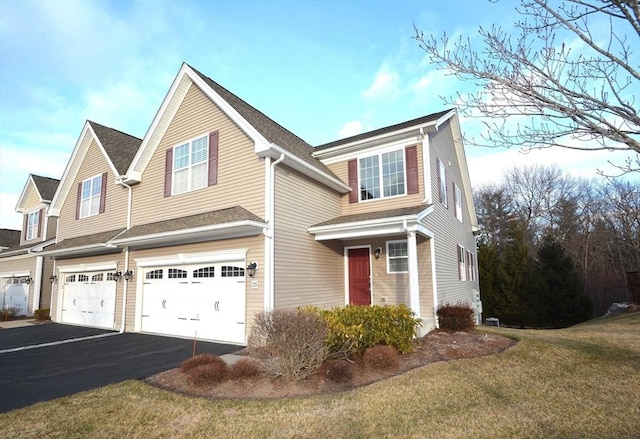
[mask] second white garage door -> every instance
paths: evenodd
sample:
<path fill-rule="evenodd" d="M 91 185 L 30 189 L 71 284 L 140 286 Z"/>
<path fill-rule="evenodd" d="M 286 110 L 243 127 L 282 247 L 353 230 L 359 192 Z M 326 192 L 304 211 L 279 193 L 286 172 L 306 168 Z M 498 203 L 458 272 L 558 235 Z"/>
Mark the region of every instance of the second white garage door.
<path fill-rule="evenodd" d="M 162 267 L 150 267 L 144 269 L 144 282 L 142 302 L 141 331 L 147 332 L 243 344 L 245 340 L 245 271 L 241 263 L 214 263 L 208 264 Z"/>
<path fill-rule="evenodd" d="M 67 323 L 111 329 L 114 327 L 116 296 L 116 283 L 113 279 L 113 274 L 109 272 L 85 272 L 81 273 L 64 273 L 62 309 L 61 322 Z"/>

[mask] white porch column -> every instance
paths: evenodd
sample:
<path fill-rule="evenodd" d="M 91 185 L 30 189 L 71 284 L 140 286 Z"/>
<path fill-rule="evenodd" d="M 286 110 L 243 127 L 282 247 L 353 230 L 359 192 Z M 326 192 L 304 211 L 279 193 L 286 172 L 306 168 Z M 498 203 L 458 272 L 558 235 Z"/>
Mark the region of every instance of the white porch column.
<path fill-rule="evenodd" d="M 34 285 L 34 293 L 32 305 L 31 313 L 40 308 L 41 292 L 42 284 L 43 280 L 42 276 L 43 272 L 43 256 L 37 256 L 36 261 L 35 276 L 33 281 Z"/>
<path fill-rule="evenodd" d="M 416 232 L 411 230 L 407 230 L 407 241 L 409 281 L 409 294 L 410 308 L 417 316 L 421 316 L 420 309 L 420 294 L 419 289 L 418 266 L 417 243 Z"/>

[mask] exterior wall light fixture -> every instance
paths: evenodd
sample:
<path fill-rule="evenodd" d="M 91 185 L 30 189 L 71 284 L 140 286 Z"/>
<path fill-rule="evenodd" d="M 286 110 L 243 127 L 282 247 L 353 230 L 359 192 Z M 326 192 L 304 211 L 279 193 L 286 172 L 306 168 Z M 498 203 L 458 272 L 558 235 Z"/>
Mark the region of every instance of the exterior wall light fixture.
<path fill-rule="evenodd" d="M 127 281 L 131 280 L 134 274 L 135 273 L 131 270 L 128 270 L 124 272 L 122 276 L 123 276 L 124 280 Z"/>
<path fill-rule="evenodd" d="M 258 267 L 258 266 L 257 262 L 251 262 L 247 267 L 247 272 L 250 278 L 253 278 Z"/>
<path fill-rule="evenodd" d="M 377 247 L 374 253 L 375 259 L 379 259 L 380 256 L 382 252 L 382 247 Z"/>

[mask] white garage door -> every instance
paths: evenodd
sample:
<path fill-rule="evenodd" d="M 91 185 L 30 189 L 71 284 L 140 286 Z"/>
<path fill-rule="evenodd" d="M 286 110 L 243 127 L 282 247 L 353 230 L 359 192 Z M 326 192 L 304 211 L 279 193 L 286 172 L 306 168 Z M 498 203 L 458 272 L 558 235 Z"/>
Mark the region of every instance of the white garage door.
<path fill-rule="evenodd" d="M 16 310 L 16 315 L 27 315 L 28 295 L 28 285 L 25 278 L 8 278 L 3 286 L 3 293 L 4 297 L 3 308 L 12 308 Z"/>
<path fill-rule="evenodd" d="M 167 267 L 153 267 L 144 269 L 144 285 L 142 302 L 141 331 L 147 332 L 236 343 L 245 343 L 245 271 L 241 263 L 216 263 Z"/>
<path fill-rule="evenodd" d="M 62 315 L 61 322 L 110 329 L 114 328 L 116 291 L 116 283 L 113 279 L 113 273 L 107 272 L 93 272 L 89 273 L 72 273 L 64 274 Z"/>

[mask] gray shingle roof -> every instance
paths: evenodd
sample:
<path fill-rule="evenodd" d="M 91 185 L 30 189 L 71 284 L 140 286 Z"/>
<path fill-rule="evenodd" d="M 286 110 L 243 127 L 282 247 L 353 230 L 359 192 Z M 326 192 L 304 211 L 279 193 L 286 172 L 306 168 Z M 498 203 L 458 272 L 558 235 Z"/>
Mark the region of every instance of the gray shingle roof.
<path fill-rule="evenodd" d="M 214 81 L 191 66 L 188 66 L 195 72 L 217 93 L 227 102 L 245 119 L 268 141 L 276 144 L 301 159 L 315 167 L 330 175 L 335 176 L 326 166 L 317 159 L 312 156 L 314 148 L 302 139 L 291 132 L 249 104 Z"/>
<path fill-rule="evenodd" d="M 34 183 L 42 199 L 50 201 L 52 200 L 61 180 L 32 174 L 31 175 Z"/>
<path fill-rule="evenodd" d="M 316 227 L 334 225 L 352 223 L 387 218 L 391 218 L 412 215 L 416 215 L 424 210 L 429 206 L 424 204 L 418 206 L 399 208 L 389 210 L 363 213 L 341 216 L 314 225 L 311 227 Z"/>
<path fill-rule="evenodd" d="M 11 247 L 18 246 L 20 242 L 21 236 L 21 231 L 19 230 L 1 228 L 0 231 L 0 247 Z"/>
<path fill-rule="evenodd" d="M 62 240 L 46 248 L 47 252 L 51 251 L 68 250 L 90 246 L 98 246 L 105 243 L 126 229 L 118 229 L 115 230 L 77 237 Z"/>
<path fill-rule="evenodd" d="M 119 174 L 125 174 L 141 144 L 142 140 L 138 138 L 114 129 L 104 126 L 92 121 L 88 121 L 104 148 Z"/>
<path fill-rule="evenodd" d="M 453 109 L 450 109 L 435 113 L 411 120 L 371 131 L 346 138 L 330 142 L 316 147 L 315 150 L 321 150 L 353 142 L 403 129 L 413 126 L 435 121 L 451 111 Z"/>
<path fill-rule="evenodd" d="M 135 226 L 128 230 L 118 237 L 118 239 L 124 239 L 142 236 L 151 235 L 214 225 L 244 221 L 250 221 L 265 222 L 261 218 L 244 208 L 239 206 L 178 218 L 152 223 Z"/>

